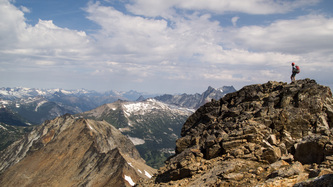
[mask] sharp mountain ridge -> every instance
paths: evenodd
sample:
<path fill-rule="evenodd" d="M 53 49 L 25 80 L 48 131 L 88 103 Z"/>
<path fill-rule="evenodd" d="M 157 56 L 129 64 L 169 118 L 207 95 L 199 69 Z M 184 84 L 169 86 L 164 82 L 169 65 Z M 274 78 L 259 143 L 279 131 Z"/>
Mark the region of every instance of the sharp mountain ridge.
<path fill-rule="evenodd" d="M 140 178 L 147 178 L 154 174 L 155 170 L 145 164 L 145 162 L 140 156 L 133 143 L 114 127 L 105 121 L 96 121 L 88 119 L 77 118 L 68 114 L 46 122 L 37 127 L 21 139 L 15 142 L 6 149 L 0 153 L 0 186 L 27 186 L 31 185 L 48 186 L 133 186 Z"/>

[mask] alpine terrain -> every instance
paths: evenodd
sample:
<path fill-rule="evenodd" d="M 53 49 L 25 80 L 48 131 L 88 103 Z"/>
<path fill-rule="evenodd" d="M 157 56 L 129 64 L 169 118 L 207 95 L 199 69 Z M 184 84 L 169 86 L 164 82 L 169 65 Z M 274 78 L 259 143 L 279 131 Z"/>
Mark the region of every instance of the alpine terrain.
<path fill-rule="evenodd" d="M 10 125 L 10 128 L 1 128 L 0 151 L 21 136 L 24 132 L 28 132 L 32 126 L 41 124 L 46 120 L 50 120 L 63 115 L 67 113 L 72 114 L 76 114 L 91 110 L 108 103 L 112 103 L 118 100 L 133 100 L 145 102 L 145 97 L 152 98 L 157 95 L 133 91 L 133 90 L 126 92 L 108 91 L 104 93 L 82 89 L 76 90 L 52 89 L 23 88 L 21 87 L 9 88 L 2 87 L 0 90 L 0 123 L 4 125 Z M 162 126 L 160 133 L 168 133 L 172 136 L 171 140 L 160 139 L 159 136 L 154 138 L 164 142 L 148 152 L 144 151 L 145 157 L 149 164 L 157 168 L 162 165 L 164 160 L 173 152 L 174 146 L 174 142 L 179 134 L 181 126 L 185 121 L 190 113 L 188 115 L 181 111 L 182 114 L 175 114 L 178 118 L 168 114 L 164 116 L 159 114 L 162 118 L 159 123 L 156 121 L 158 116 L 154 117 L 156 127 Z M 210 87 L 202 94 L 198 94 L 192 95 L 188 94 L 176 95 L 166 95 L 159 97 L 162 101 L 170 104 L 174 104 L 178 106 L 188 106 L 195 107 L 202 103 L 212 99 L 219 99 L 226 93 L 235 90 L 231 87 L 224 87 L 217 89 Z M 137 146 L 142 154 L 147 144 Z M 143 141 L 138 139 L 132 138 L 137 144 Z M 147 122 L 152 117 L 141 117 Z M 117 118 L 119 115 L 113 112 L 113 118 Z M 127 125 L 115 123 L 116 126 L 126 126 Z M 137 103 L 135 105 L 145 107 L 145 103 L 141 105 Z M 174 130 L 171 134 L 168 125 Z M 116 120 L 106 120 L 113 123 Z M 119 118 L 124 118 L 120 114 Z M 142 126 L 146 122 L 141 122 Z M 143 140 L 143 136 L 139 135 L 139 136 Z M 98 119 L 103 119 L 103 116 Z M 123 120 L 119 119 L 120 123 Z M 150 144 L 147 149 L 150 149 Z M 165 100 L 166 97 L 170 99 Z M 173 119 L 166 119 L 170 117 Z M 172 140 L 172 147 L 170 142 Z"/>
<path fill-rule="evenodd" d="M 165 94 L 160 96 L 156 96 L 155 99 L 161 101 L 165 103 L 171 104 L 183 107 L 197 109 L 204 104 L 211 101 L 213 99 L 217 100 L 221 98 L 228 93 L 231 93 L 236 91 L 234 87 L 232 86 L 224 86 L 220 88 L 216 89 L 210 86 L 209 86 L 207 90 L 201 94 L 187 94 L 175 95 Z"/>
<path fill-rule="evenodd" d="M 108 92 L 101 93 L 94 91 L 82 89 L 77 90 L 49 89 L 24 88 L 20 87 L 8 88 L 2 87 L 0 90 L 0 108 L 5 108 L 12 113 L 15 113 L 20 119 L 19 123 L 24 123 L 30 125 L 38 125 L 42 123 L 46 120 L 50 120 L 56 117 L 58 117 L 67 113 L 72 114 L 80 113 L 91 110 L 105 104 L 114 102 L 118 100 L 138 101 L 142 101 L 146 98 L 152 98 L 156 96 L 156 94 L 150 94 L 141 92 L 137 92 L 132 90 L 127 92 L 107 91 Z M 227 93 L 235 91 L 232 86 L 224 86 L 224 87 L 217 89 L 210 87 L 202 94 L 200 94 L 164 95 L 156 97 L 155 99 L 166 103 L 184 107 L 187 108 L 197 108 L 206 102 L 212 99 L 218 99 Z M 4 122 L 1 118 L 3 116 L 0 112 L 0 122 Z"/>
<path fill-rule="evenodd" d="M 291 84 L 271 81 L 265 84 L 247 86 L 236 92 L 228 94 L 219 100 L 208 103 L 201 107 L 192 115 L 188 118 L 181 131 L 181 136 L 176 143 L 176 154 L 168 159 L 165 165 L 159 169 L 158 173 L 152 178 L 141 182 L 138 186 L 295 186 L 299 187 L 310 186 L 332 186 L 333 182 L 333 100 L 331 90 L 327 87 L 319 85 L 314 80 L 304 79 Z"/>
<path fill-rule="evenodd" d="M 154 99 L 146 99 L 148 100 L 134 102 L 117 100 L 117 102 L 106 104 L 92 110 L 76 115 L 82 117 L 97 120 L 105 120 L 117 128 L 132 141 L 140 153 L 142 157 L 146 160 L 147 164 L 155 168 L 162 166 L 166 158 L 174 154 L 175 141 L 179 138 L 182 126 L 186 120 L 194 111 L 193 109 L 189 109 L 163 103 Z"/>
<path fill-rule="evenodd" d="M 75 90 L 51 89 L 21 88 L 23 87 L 8 88 L 0 88 L 0 108 L 6 108 L 20 116 L 25 123 L 37 125 L 42 124 L 45 120 L 49 120 L 67 113 L 74 114 L 84 112 L 95 108 L 101 105 L 117 101 L 118 99 L 129 100 L 136 96 L 135 101 L 140 95 L 153 96 L 133 91 L 125 92 L 110 91 L 103 93 L 83 89 Z"/>
<path fill-rule="evenodd" d="M 68 114 L 46 122 L 41 125 L 34 128 L 31 132 L 12 144 L 0 153 L 0 186 L 104 186 L 132 186 L 142 178 L 149 178 L 155 173 L 155 169 L 147 166 L 130 140 L 120 133 L 121 132 L 105 121 L 96 121 L 88 119 L 76 118 Z"/>

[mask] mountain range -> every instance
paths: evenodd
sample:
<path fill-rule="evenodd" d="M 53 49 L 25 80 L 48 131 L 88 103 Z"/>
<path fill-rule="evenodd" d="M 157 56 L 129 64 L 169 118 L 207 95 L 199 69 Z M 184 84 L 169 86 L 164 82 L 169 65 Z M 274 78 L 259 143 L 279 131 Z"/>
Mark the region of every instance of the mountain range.
<path fill-rule="evenodd" d="M 135 97 L 137 98 L 143 94 L 134 91 L 124 92 L 109 91 L 104 93 L 82 89 L 78 90 L 50 89 L 22 88 L 0 88 L 0 107 L 7 108 L 13 112 L 18 114 L 25 119 L 25 122 L 32 124 L 42 124 L 45 120 L 54 118 L 68 113 L 73 114 L 79 113 L 93 109 L 101 105 L 114 102 L 120 99 L 125 100 L 129 100 Z M 147 96 L 154 96 L 152 95 L 144 95 Z"/>
<path fill-rule="evenodd" d="M 176 95 L 167 94 L 156 96 L 155 99 L 161 101 L 165 103 L 171 104 L 183 107 L 196 109 L 203 105 L 204 104 L 211 101 L 213 99 L 217 100 L 221 98 L 228 93 L 231 93 L 236 91 L 234 87 L 232 86 L 224 86 L 220 88 L 216 89 L 210 86 L 209 86 L 207 90 L 201 94 L 197 93 L 198 94 L 174 94 Z"/>
<path fill-rule="evenodd" d="M 102 94 L 94 91 L 80 90 L 44 89 L 24 88 L 0 88 L 0 102 L 3 106 L 0 109 L 0 123 L 11 125 L 11 128 L 1 128 L 2 139 L 7 141 L 1 142 L 0 151 L 22 135 L 20 133 L 13 137 L 12 133 L 25 132 L 31 130 L 29 126 L 41 124 L 46 120 L 50 120 L 67 113 L 92 119 L 99 120 L 104 120 L 110 123 L 120 130 L 135 143 L 137 148 L 142 156 L 150 166 L 157 168 L 161 166 L 166 158 L 173 154 L 176 139 L 179 137 L 181 127 L 185 121 L 194 111 L 197 106 L 212 99 L 218 99 L 229 92 L 234 91 L 234 87 L 224 87 L 217 89 L 210 87 L 202 94 L 163 95 L 159 97 L 153 97 L 149 99 L 144 98 L 152 95 L 137 92 L 132 90 L 128 92 L 121 92 L 109 91 Z M 128 101 L 137 99 L 139 101 Z M 165 97 L 169 97 L 166 101 Z"/>
<path fill-rule="evenodd" d="M 266 83 L 246 86 L 217 100 L 213 99 L 202 106 L 189 116 L 181 128 L 180 136 L 176 138 L 175 151 L 157 171 L 145 164 L 134 144 L 142 145 L 151 140 L 157 143 L 164 142 L 154 138 L 157 131 L 150 133 L 151 129 L 162 129 L 166 132 L 164 141 L 172 137 L 165 127 L 157 126 L 154 117 L 160 114 L 159 110 L 164 110 L 164 114 L 186 113 L 188 109 L 160 102 L 155 99 L 148 99 L 144 101 L 117 101 L 74 116 L 69 114 L 46 121 L 0 152 L 0 186 L 146 186 L 258 186 L 262 187 L 293 186 L 297 187 L 332 186 L 333 178 L 333 100 L 331 88 L 317 84 L 315 80 L 305 79 L 290 84 L 272 81 Z M 153 121 L 146 129 L 145 116 Z M 106 118 L 103 121 L 86 118 Z M 106 121 L 111 121 L 116 127 Z M 155 119 L 163 119 L 162 116 Z"/>
<path fill-rule="evenodd" d="M 156 94 L 151 94 L 134 91 L 133 90 L 126 92 L 109 91 L 102 93 L 83 89 L 75 90 L 53 89 L 20 88 L 22 87 L 12 88 L 0 88 L 0 108 L 6 108 L 13 113 L 17 114 L 22 119 L 22 123 L 32 124 L 37 125 L 42 123 L 46 120 L 49 120 L 67 113 L 72 114 L 80 113 L 91 110 L 105 104 L 114 102 L 118 100 L 135 101 L 141 101 L 147 98 L 154 98 L 163 102 L 189 108 L 196 108 L 212 98 L 217 99 L 228 93 L 235 91 L 235 90 L 232 86 L 215 89 L 210 87 L 202 94 L 163 95 L 158 97 Z M 167 97 L 172 99 L 164 99 Z M 182 99 L 176 99 L 180 97 Z"/>

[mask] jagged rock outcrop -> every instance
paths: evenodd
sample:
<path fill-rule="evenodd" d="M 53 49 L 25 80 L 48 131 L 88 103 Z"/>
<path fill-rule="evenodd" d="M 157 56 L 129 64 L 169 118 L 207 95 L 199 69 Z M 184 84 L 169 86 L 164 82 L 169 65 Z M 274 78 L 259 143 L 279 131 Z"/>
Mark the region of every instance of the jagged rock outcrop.
<path fill-rule="evenodd" d="M 176 143 L 176 154 L 168 159 L 165 166 L 159 169 L 158 174 L 148 181 L 141 181 L 140 186 L 294 186 L 314 186 L 318 184 L 332 184 L 333 154 L 333 100 L 331 90 L 327 87 L 319 85 L 313 80 L 305 79 L 292 84 L 280 82 L 269 82 L 265 84 L 247 86 L 236 92 L 228 94 L 220 100 L 207 103 L 190 116 L 182 128 L 181 136 Z"/>
<path fill-rule="evenodd" d="M 64 115 L 53 120 L 47 121 L 20 140 L 15 142 L 6 149 L 0 153 L 0 186 L 104 186 L 132 186 L 141 178 L 147 178 L 152 176 L 155 170 L 146 165 L 131 141 L 123 135 L 115 127 L 104 121 L 97 121 L 80 118 L 76 118 L 70 115 Z"/>

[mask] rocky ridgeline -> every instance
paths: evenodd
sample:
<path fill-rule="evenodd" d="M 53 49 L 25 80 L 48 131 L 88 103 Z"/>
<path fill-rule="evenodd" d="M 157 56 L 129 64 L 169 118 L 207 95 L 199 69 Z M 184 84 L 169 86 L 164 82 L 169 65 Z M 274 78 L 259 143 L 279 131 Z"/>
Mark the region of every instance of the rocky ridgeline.
<path fill-rule="evenodd" d="M 330 88 L 316 84 L 315 80 L 305 79 L 292 84 L 280 82 L 269 82 L 265 84 L 247 86 L 236 92 L 228 94 L 220 100 L 207 103 L 190 116 L 182 128 L 181 136 L 176 143 L 176 154 L 168 159 L 165 166 L 159 169 L 158 174 L 148 181 L 141 181 L 140 186 L 269 186 L 332 186 L 333 182 L 332 172 L 333 166 L 333 100 Z"/>
<path fill-rule="evenodd" d="M 76 118 L 70 115 L 65 115 L 46 122 L 32 131 L 20 140 L 14 143 L 0 153 L 0 186 L 132 186 L 141 178 L 149 178 L 156 171 L 150 167 L 147 166 L 130 140 L 114 127 L 105 121 L 97 121 L 80 118 Z"/>

